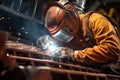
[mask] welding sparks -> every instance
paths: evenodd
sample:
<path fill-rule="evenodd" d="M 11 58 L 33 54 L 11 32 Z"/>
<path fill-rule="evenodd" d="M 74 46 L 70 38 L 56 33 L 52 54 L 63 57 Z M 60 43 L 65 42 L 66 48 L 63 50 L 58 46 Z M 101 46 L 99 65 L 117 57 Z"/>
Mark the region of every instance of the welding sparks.
<path fill-rule="evenodd" d="M 56 49 L 57 47 L 57 46 L 52 38 L 48 35 L 45 35 L 41 37 L 36 41 L 38 42 L 36 42 L 38 46 L 45 50 L 47 50 L 53 53 Z"/>

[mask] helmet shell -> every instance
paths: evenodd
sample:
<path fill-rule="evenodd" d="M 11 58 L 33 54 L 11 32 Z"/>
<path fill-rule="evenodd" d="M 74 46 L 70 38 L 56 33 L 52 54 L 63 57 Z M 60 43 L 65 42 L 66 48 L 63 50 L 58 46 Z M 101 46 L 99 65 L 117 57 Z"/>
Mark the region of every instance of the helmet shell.
<path fill-rule="evenodd" d="M 60 5 L 62 4 L 55 2 L 57 3 L 53 3 L 49 5 L 46 11 L 45 16 L 45 27 L 49 30 L 52 35 L 54 35 L 58 33 L 60 31 L 67 33 L 69 35 L 74 36 L 72 37 L 76 36 L 77 32 L 78 33 L 80 27 L 79 22 L 80 22 L 77 10 L 76 10 L 72 4 L 68 3 L 64 4 L 66 5 Z"/>

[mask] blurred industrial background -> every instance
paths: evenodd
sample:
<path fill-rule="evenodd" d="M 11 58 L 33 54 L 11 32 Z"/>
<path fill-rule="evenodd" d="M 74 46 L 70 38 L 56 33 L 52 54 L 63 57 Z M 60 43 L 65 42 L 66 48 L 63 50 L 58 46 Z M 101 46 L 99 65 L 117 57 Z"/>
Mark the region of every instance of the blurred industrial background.
<path fill-rule="evenodd" d="M 34 44 L 38 38 L 39 37 L 45 34 L 49 34 L 49 32 L 45 29 L 44 24 L 44 12 L 46 7 L 49 2 L 52 2 L 56 0 L 0 0 L 0 29 L 3 30 L 10 32 L 11 35 L 27 40 L 31 41 Z M 81 3 L 84 11 L 85 12 L 92 10 L 98 11 L 103 13 L 118 20 L 120 22 L 120 4 L 120 0 L 70 0 L 70 2 L 78 2 L 81 6 Z"/>

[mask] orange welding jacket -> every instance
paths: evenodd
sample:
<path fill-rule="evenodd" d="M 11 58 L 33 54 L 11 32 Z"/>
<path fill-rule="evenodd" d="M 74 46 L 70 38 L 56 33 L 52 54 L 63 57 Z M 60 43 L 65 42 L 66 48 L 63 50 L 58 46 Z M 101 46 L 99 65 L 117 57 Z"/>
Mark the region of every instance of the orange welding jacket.
<path fill-rule="evenodd" d="M 120 43 L 119 38 L 118 38 L 116 33 L 111 23 L 103 16 L 97 13 L 93 13 L 93 15 L 92 13 L 88 21 L 89 28 L 92 33 L 94 39 L 96 43 L 96 45 L 92 47 L 88 47 L 82 50 L 75 50 L 74 55 L 74 59 L 79 62 L 84 64 L 99 63 L 103 63 L 112 62 L 117 60 L 120 54 Z M 84 14 L 79 14 L 80 20 L 83 20 L 85 16 Z"/>

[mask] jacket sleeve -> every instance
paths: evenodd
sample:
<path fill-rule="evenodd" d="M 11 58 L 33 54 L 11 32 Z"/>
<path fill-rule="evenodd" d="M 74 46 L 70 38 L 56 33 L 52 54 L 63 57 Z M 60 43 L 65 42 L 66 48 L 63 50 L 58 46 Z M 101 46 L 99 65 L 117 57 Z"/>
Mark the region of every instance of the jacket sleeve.
<path fill-rule="evenodd" d="M 112 25 L 105 17 L 98 15 L 96 15 L 96 16 L 101 16 L 97 18 L 97 17 L 96 18 L 94 13 L 94 16 L 93 17 L 91 16 L 89 20 L 89 27 L 92 32 L 92 33 L 97 45 L 95 45 L 95 46 L 91 48 L 87 48 L 83 50 L 76 50 L 74 54 L 75 61 L 76 60 L 84 64 L 99 63 L 105 63 L 115 61 L 117 60 L 119 55 L 120 55 L 120 42 L 116 34 L 115 30 L 114 30 Z"/>

